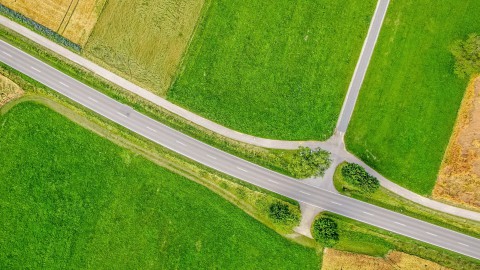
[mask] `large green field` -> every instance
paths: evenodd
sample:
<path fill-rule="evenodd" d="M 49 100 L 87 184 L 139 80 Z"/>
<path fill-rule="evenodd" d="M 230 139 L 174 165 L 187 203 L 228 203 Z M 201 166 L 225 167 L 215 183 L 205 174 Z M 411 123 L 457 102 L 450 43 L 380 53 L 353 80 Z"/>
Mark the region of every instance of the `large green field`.
<path fill-rule="evenodd" d="M 464 39 L 470 33 L 480 31 L 480 22 L 478 18 L 480 6 L 476 0 L 454 1 L 441 1 L 428 0 L 422 1 L 406 0 L 402 1 L 392 1 L 363 86 L 346 137 L 347 148 L 389 179 L 415 192 L 425 195 L 429 195 L 435 183 L 438 170 L 455 121 L 456 116 L 467 82 L 459 79 L 453 73 L 454 60 L 450 52 L 449 48 L 455 40 Z"/>
<path fill-rule="evenodd" d="M 324 1 L 298 1 L 280 0 L 258 1 L 221 0 L 212 2 L 197 32 L 186 56 L 179 76 L 167 95 L 168 99 L 199 114 L 226 126 L 245 133 L 263 137 L 291 140 L 327 139 L 332 133 L 373 13 L 376 1 L 372 0 Z"/>
<path fill-rule="evenodd" d="M 102 269 L 203 269 L 207 268 L 230 269 L 319 269 L 319 258 L 314 250 L 293 243 L 280 236 L 206 188 L 172 173 L 129 151 L 119 147 L 103 138 L 74 124 L 62 116 L 41 105 L 29 101 L 17 105 L 0 117 L 0 254 L 0 269 L 66 269 L 79 268 Z"/>

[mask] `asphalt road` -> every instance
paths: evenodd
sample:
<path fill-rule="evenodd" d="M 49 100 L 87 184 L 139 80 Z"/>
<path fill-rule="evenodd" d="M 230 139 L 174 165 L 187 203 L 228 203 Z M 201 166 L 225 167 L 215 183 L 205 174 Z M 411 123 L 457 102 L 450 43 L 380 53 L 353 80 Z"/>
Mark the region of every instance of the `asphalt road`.
<path fill-rule="evenodd" d="M 480 259 L 480 239 L 475 238 L 418 220 L 341 195 L 306 184 L 294 179 L 269 170 L 224 152 L 174 130 L 112 99 L 51 67 L 31 56 L 0 40 L 0 61 L 23 73 L 91 110 L 169 149 L 207 166 L 242 180 L 302 202 L 394 232 L 475 258 Z"/>
<path fill-rule="evenodd" d="M 351 81 L 348 90 L 337 124 L 336 131 L 343 133 L 345 133 L 351 118 L 363 81 L 372 55 L 387 11 L 390 0 L 379 0 L 365 40 L 362 49 L 359 60 L 358 61 Z"/>

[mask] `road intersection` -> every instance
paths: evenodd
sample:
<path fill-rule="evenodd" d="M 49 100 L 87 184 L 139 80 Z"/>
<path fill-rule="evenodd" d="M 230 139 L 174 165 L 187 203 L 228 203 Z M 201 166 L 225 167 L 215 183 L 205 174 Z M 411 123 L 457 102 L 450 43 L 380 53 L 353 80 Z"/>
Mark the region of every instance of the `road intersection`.
<path fill-rule="evenodd" d="M 475 258 L 480 260 L 480 239 L 475 238 L 406 216 L 310 185 L 259 166 L 210 146 L 186 135 L 152 119 L 66 75 L 18 49 L 0 40 L 0 61 L 36 80 L 59 93 L 95 112 L 156 143 L 211 168 L 247 182 L 307 204 L 314 206 L 412 238 Z"/>

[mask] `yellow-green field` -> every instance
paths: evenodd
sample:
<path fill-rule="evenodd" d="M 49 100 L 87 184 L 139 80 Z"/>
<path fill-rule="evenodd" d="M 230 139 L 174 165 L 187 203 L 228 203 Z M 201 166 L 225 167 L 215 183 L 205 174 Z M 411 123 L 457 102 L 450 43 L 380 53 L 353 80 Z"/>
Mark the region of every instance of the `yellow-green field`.
<path fill-rule="evenodd" d="M 82 46 L 85 44 L 92 30 L 95 25 L 104 5 L 107 0 L 47 0 L 41 1 L 19 0 L 0 0 L 0 3 L 11 9 L 16 11 L 63 36 L 73 42 Z"/>
<path fill-rule="evenodd" d="M 121 75 L 149 89 L 155 93 L 164 96 L 172 80 L 200 16 L 205 0 L 148 0 L 141 3 L 134 1 L 109 1 L 106 5 L 84 49 L 86 56 Z"/>

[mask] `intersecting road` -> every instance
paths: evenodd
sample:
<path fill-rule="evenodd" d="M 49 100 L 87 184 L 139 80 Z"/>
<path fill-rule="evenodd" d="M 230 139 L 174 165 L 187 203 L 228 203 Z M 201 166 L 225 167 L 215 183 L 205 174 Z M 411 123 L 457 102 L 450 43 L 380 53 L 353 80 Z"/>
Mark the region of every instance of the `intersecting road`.
<path fill-rule="evenodd" d="M 0 40 L 0 61 L 23 73 L 91 110 L 169 149 L 207 166 L 242 180 L 301 202 L 316 206 L 332 212 L 425 242 L 475 258 L 480 259 L 480 239 L 475 238 L 415 219 L 341 195 L 303 183 L 294 179 L 269 170 L 224 152 L 181 133 L 140 113 L 89 87 L 16 48 Z"/>

